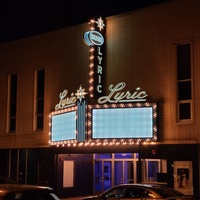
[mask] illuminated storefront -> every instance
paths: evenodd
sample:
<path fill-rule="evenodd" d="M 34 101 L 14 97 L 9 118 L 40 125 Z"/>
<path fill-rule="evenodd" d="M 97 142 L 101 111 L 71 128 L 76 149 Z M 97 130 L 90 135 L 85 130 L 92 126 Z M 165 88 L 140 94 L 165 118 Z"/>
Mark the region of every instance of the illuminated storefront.
<path fill-rule="evenodd" d="M 110 187 L 120 183 L 158 183 L 166 184 L 186 194 L 193 194 L 198 197 L 200 184 L 199 161 L 200 128 L 199 117 L 200 103 L 199 82 L 198 78 L 200 61 L 199 56 L 200 43 L 199 38 L 199 1 L 176 0 L 144 9 L 105 18 L 98 16 L 89 22 L 47 33 L 0 45 L 0 81 L 2 92 L 0 103 L 1 108 L 0 133 L 0 176 L 8 176 L 17 180 L 21 183 L 47 185 L 54 188 L 59 197 L 83 196 L 101 192 Z M 183 169 L 187 175 L 185 187 L 180 187 L 178 177 Z"/>

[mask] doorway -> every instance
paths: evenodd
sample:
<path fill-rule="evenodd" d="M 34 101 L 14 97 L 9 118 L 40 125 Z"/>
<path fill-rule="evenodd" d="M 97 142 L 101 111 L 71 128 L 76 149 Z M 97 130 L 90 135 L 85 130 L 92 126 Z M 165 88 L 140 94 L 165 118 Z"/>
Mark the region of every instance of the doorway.
<path fill-rule="evenodd" d="M 115 154 L 94 154 L 94 193 L 97 194 L 108 189 L 113 186 L 116 185 L 124 183 L 135 183 L 136 181 L 136 169 L 137 161 L 138 157 L 137 154 L 127 153 L 117 153 Z"/>
<path fill-rule="evenodd" d="M 103 161 L 95 161 L 94 164 L 94 187 L 95 193 L 98 193 L 104 191 L 108 189 L 112 186 L 112 165 L 111 161 L 107 161 L 101 160 Z"/>
<path fill-rule="evenodd" d="M 134 183 L 134 162 L 132 161 L 114 161 L 114 185 L 129 183 Z"/>
<path fill-rule="evenodd" d="M 137 183 L 138 181 L 138 172 L 137 174 L 139 166 L 138 157 L 138 153 L 117 153 L 113 154 L 109 153 L 111 154 L 93 154 L 94 162 L 93 168 L 94 172 L 94 181 L 93 188 L 94 194 L 98 194 L 116 185 L 120 184 L 133 183 Z M 157 180 L 157 173 L 164 172 L 166 172 L 166 167 L 167 165 L 166 160 L 158 159 L 142 159 L 142 181 L 143 183 L 152 182 L 156 182 Z"/>

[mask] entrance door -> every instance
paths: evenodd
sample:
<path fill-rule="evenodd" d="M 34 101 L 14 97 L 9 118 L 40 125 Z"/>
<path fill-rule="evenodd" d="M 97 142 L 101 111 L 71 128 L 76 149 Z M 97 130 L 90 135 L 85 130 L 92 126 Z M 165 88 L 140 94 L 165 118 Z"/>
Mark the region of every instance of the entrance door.
<path fill-rule="evenodd" d="M 112 186 L 112 166 L 111 161 L 95 161 L 95 165 L 94 170 L 95 178 L 94 189 L 95 193 L 99 193 L 108 189 Z"/>
<path fill-rule="evenodd" d="M 94 154 L 94 193 L 97 194 L 102 192 L 110 188 L 115 185 L 129 183 L 134 183 L 139 182 L 138 180 L 138 171 L 141 170 L 142 175 L 142 179 L 140 182 L 145 182 L 147 183 L 152 182 L 156 182 L 157 180 L 157 173 L 166 173 L 167 171 L 167 165 L 166 160 L 160 159 L 143 159 L 139 170 L 139 160 L 138 162 L 139 157 L 137 153 L 116 153 L 114 154 Z"/>
<path fill-rule="evenodd" d="M 134 183 L 134 168 L 133 161 L 114 161 L 114 185 L 122 184 L 127 183 Z"/>

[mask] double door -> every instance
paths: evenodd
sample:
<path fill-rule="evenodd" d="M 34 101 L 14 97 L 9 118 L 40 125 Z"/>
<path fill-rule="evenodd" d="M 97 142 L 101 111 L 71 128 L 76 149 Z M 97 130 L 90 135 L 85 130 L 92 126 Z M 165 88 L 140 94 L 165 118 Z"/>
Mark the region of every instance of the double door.
<path fill-rule="evenodd" d="M 137 153 L 116 153 L 114 154 L 95 154 L 94 157 L 94 174 L 93 172 L 94 178 L 93 192 L 96 194 L 100 193 L 110 188 L 115 185 L 129 183 L 135 183 L 139 182 L 139 174 L 142 173 L 142 179 L 140 182 L 146 183 L 153 182 L 157 182 L 157 173 L 167 173 L 167 165 L 166 160 L 160 159 L 141 159 L 139 166 L 138 156 L 139 157 Z"/>
<path fill-rule="evenodd" d="M 136 168 L 135 164 L 133 160 L 109 160 L 111 161 L 104 160 L 96 161 L 98 160 L 94 161 L 94 193 L 99 193 L 106 190 L 115 185 L 121 184 L 124 183 L 133 183 L 137 181 L 134 178 L 134 172 L 136 171 L 135 167 Z"/>

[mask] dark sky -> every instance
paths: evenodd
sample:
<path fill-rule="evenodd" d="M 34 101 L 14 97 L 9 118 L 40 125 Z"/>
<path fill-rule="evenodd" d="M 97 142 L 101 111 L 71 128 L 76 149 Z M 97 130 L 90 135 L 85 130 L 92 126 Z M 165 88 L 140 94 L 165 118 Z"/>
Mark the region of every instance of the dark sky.
<path fill-rule="evenodd" d="M 87 22 L 93 17 L 97 17 L 100 16 L 105 17 L 136 9 L 142 8 L 148 6 L 164 2 L 169 0 L 101 0 L 97 1 L 93 0 L 2 0 L 0 3 L 0 43 L 3 43 L 21 38 L 37 34 L 59 29 L 65 27 Z"/>

